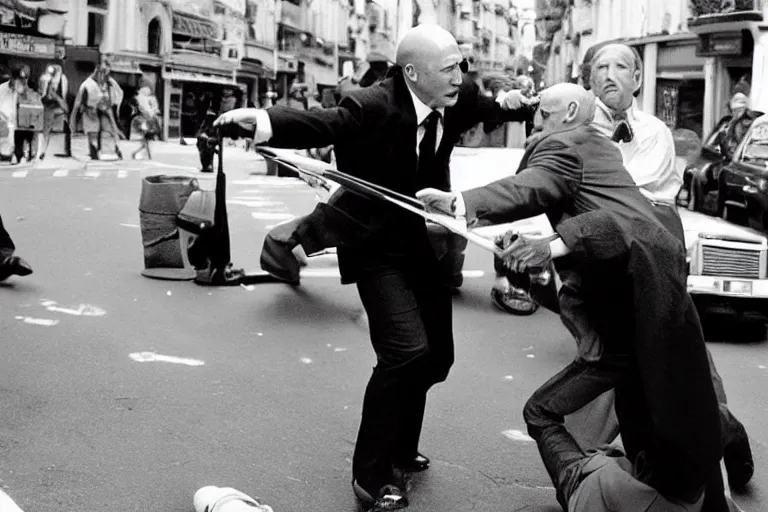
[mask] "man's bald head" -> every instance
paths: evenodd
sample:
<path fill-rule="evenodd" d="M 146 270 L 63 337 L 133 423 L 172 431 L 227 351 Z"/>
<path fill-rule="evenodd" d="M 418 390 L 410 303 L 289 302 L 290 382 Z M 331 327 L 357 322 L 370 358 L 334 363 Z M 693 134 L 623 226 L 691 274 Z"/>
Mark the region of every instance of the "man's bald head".
<path fill-rule="evenodd" d="M 594 116 L 595 108 L 595 96 L 580 85 L 569 83 L 560 83 L 545 89 L 540 96 L 540 103 L 534 121 L 536 129 L 546 132 L 557 131 L 570 128 L 590 122 Z"/>
<path fill-rule="evenodd" d="M 462 78 L 459 66 L 463 59 L 457 42 L 451 33 L 438 25 L 422 24 L 408 30 L 398 46 L 396 53 L 396 64 L 402 68 L 404 76 L 409 86 L 421 101 L 433 108 L 440 108 L 455 104 Z"/>

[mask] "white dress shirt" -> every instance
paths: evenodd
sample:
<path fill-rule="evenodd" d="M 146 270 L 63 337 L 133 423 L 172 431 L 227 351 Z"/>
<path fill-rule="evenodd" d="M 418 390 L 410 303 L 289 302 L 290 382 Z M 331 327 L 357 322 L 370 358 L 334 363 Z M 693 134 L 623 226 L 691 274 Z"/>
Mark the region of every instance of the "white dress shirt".
<path fill-rule="evenodd" d="M 419 147 L 424 136 L 426 129 L 423 124 L 427 117 L 432 113 L 433 109 L 428 106 L 420 100 L 411 88 L 406 82 L 410 95 L 412 99 L 417 119 L 416 148 L 417 157 L 419 153 Z M 440 117 L 437 125 L 436 136 L 436 140 L 435 153 L 440 144 L 444 130 L 444 120 L 445 108 L 437 108 L 436 111 L 440 113 Z"/>
<path fill-rule="evenodd" d="M 641 111 L 634 102 L 627 112 L 627 118 L 633 133 L 633 141 L 616 143 L 622 154 L 625 166 L 643 194 L 652 201 L 674 205 L 677 194 L 683 182 L 683 172 L 677 170 L 674 140 L 670 129 L 656 117 Z M 610 109 L 597 98 L 596 110 L 592 126 L 608 137 L 612 137 L 614 129 L 614 119 Z"/>

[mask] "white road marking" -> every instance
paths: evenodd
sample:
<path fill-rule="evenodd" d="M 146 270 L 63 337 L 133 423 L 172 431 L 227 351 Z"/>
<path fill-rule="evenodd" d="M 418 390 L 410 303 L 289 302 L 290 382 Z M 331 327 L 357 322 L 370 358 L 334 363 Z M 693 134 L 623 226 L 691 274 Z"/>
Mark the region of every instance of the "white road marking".
<path fill-rule="evenodd" d="M 83 209 L 85 210 L 83 211 L 93 211 L 93 209 L 89 207 L 87 207 Z"/>
<path fill-rule="evenodd" d="M 134 228 L 140 228 L 140 225 L 136 224 L 126 223 L 120 223 L 119 225 L 123 227 Z"/>
<path fill-rule="evenodd" d="M 43 326 L 49 327 L 57 325 L 60 321 L 56 319 L 48 319 L 31 317 L 25 316 L 27 317 L 21 316 L 16 316 L 16 319 L 22 321 L 27 324 Z"/>
<path fill-rule="evenodd" d="M 302 277 L 323 277 L 321 278 L 329 277 L 333 277 L 337 278 L 341 276 L 337 268 L 324 269 L 320 268 L 316 269 L 306 268 L 301 270 L 300 275 Z"/>
<path fill-rule="evenodd" d="M 254 177 L 244 180 L 232 180 L 233 185 L 259 186 L 280 188 L 285 187 L 289 188 L 298 187 L 307 187 L 307 190 L 311 190 L 310 189 L 305 182 L 297 178 L 287 178 L 277 177 L 264 176 L 260 177 Z"/>
<path fill-rule="evenodd" d="M 254 219 L 261 220 L 289 220 L 295 218 L 294 214 L 286 213 L 262 212 L 252 212 L 251 214 Z"/>
<path fill-rule="evenodd" d="M 343 352 L 347 350 L 347 348 L 337 347 L 338 348 L 334 348 L 334 352 Z"/>
<path fill-rule="evenodd" d="M 60 169 L 53 172 L 53 177 L 65 177 L 67 176 L 69 171 L 65 169 Z"/>
<path fill-rule="evenodd" d="M 128 174 L 129 173 L 125 170 L 119 170 L 117 174 L 117 178 L 126 178 Z"/>
<path fill-rule="evenodd" d="M 514 377 L 511 375 L 506 375 L 504 378 L 505 380 L 510 381 L 514 380 Z"/>
<path fill-rule="evenodd" d="M 171 164 L 160 162 L 155 161 L 151 161 L 152 166 L 179 169 L 195 171 L 199 171 L 196 167 L 176 165 L 177 164 Z"/>
<path fill-rule="evenodd" d="M 312 363 L 312 359 L 305 357 L 304 357 L 299 360 L 304 364 L 310 364 Z"/>
<path fill-rule="evenodd" d="M 464 277 L 469 278 L 479 278 L 484 276 L 485 275 L 485 271 L 479 270 L 463 270 L 462 273 Z"/>
<path fill-rule="evenodd" d="M 15 178 L 23 178 L 27 176 L 28 174 L 28 170 L 19 170 L 17 171 L 13 171 L 12 173 L 12 177 Z"/>
<path fill-rule="evenodd" d="M 106 311 L 98 307 L 86 304 L 80 304 L 75 307 L 59 307 L 55 301 L 43 300 L 39 303 L 49 311 L 54 312 L 73 315 L 74 316 L 91 316 L 93 317 L 106 315 Z"/>
<path fill-rule="evenodd" d="M 0 490 L 0 510 L 4 512 L 24 512 L 4 491 Z"/>
<path fill-rule="evenodd" d="M 532 438 L 526 434 L 519 430 L 509 429 L 511 430 L 506 430 L 501 433 L 510 440 L 521 442 L 534 442 L 533 438 Z"/>
<path fill-rule="evenodd" d="M 86 170 L 84 174 L 85 177 L 92 178 L 97 178 L 101 175 L 101 171 L 97 170 Z"/>
<path fill-rule="evenodd" d="M 205 362 L 197 359 L 177 357 L 158 354 L 154 352 L 145 351 L 143 352 L 138 352 L 129 354 L 129 357 L 136 362 L 162 362 L 192 366 L 201 366 L 205 364 Z"/>
<path fill-rule="evenodd" d="M 526 356 L 527 358 L 531 358 L 531 359 L 535 358 L 535 355 L 533 354 L 527 354 Z"/>
<path fill-rule="evenodd" d="M 240 199 L 234 198 L 236 199 L 228 199 L 226 202 L 227 204 L 258 208 L 274 207 L 276 206 L 281 207 L 278 209 L 285 210 L 285 203 L 280 201 L 247 200 Z"/>

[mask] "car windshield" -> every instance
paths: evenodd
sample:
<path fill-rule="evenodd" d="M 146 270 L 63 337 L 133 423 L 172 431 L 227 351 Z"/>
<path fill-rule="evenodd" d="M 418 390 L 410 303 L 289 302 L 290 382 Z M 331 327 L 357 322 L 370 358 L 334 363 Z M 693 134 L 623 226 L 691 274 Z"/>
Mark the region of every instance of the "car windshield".
<path fill-rule="evenodd" d="M 768 164 L 768 124 L 762 123 L 759 125 L 753 126 L 751 132 L 748 136 L 748 141 L 744 148 L 743 157 L 743 161 L 747 163 Z"/>

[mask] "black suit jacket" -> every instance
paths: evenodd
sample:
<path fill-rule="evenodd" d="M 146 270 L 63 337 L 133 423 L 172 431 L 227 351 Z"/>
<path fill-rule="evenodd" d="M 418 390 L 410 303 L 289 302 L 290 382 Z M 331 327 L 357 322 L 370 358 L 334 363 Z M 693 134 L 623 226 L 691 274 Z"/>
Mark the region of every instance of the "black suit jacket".
<path fill-rule="evenodd" d="M 418 190 L 428 187 L 450 190 L 449 159 L 454 146 L 463 132 L 480 121 L 524 121 L 532 116 L 533 110 L 527 106 L 515 111 L 503 111 L 495 101 L 478 94 L 477 87 L 462 87 L 456 105 L 445 109 L 442 138 L 436 153 L 435 165 L 423 175 L 417 175 L 417 156 L 416 147 L 417 125 L 414 104 L 401 73 L 396 69 L 392 76 L 371 87 L 351 92 L 341 100 L 339 107 L 313 112 L 274 107 L 268 110 L 274 133 L 268 144 L 275 147 L 304 149 L 334 145 L 339 170 L 412 197 Z M 345 190 L 334 198 L 332 206 L 337 209 L 345 220 L 351 218 L 364 227 L 365 235 L 355 240 L 347 238 L 338 250 L 342 283 L 354 282 L 363 273 L 386 266 L 416 266 L 420 268 L 436 268 L 423 219 L 384 201 L 366 198 Z M 334 229 L 347 230 L 337 222 Z"/>
<path fill-rule="evenodd" d="M 663 492 L 692 492 L 704 484 L 713 471 L 719 471 L 719 461 L 722 455 L 720 415 L 699 318 L 687 288 L 686 254 L 673 234 L 639 216 L 625 216 L 603 209 L 570 218 L 558 224 L 558 231 L 581 268 L 590 269 L 584 283 L 585 301 L 604 306 L 597 314 L 604 328 L 625 333 L 625 338 L 633 340 L 631 353 L 635 356 L 636 366 L 625 378 L 639 380 L 641 391 L 627 407 L 620 404 L 621 394 L 617 392 L 617 412 L 625 448 L 632 458 L 644 450 L 655 467 L 651 470 L 658 481 L 650 483 Z M 618 304 L 614 312 L 606 311 L 612 303 Z M 673 483 L 676 489 L 662 488 Z"/>

